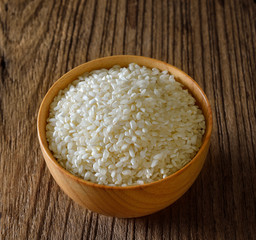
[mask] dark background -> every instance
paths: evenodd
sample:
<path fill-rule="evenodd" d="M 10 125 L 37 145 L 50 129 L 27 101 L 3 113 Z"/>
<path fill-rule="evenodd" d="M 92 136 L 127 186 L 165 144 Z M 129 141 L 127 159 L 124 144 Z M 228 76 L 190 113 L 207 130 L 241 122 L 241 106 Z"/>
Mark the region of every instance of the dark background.
<path fill-rule="evenodd" d="M 256 48 L 256 4 L 253 0 L 241 1 L 236 0 L 224 1 L 203 0 L 187 1 L 148 0 L 132 1 L 79 0 L 47 1 L 42 0 L 26 1 L 12 1 L 0 0 L 0 7 L 0 199 L 0 239 L 168 239 L 256 239 L 256 116 L 255 109 L 256 87 L 255 72 Z M 189 191 L 173 205 L 153 215 L 136 219 L 117 219 L 96 214 L 80 207 L 65 195 L 59 188 L 48 171 L 39 148 L 36 129 L 37 112 L 42 99 L 51 85 L 66 72 L 77 65 L 96 58 L 117 54 L 131 54 L 147 56 L 162 60 L 181 68 L 196 80 L 205 91 L 212 105 L 214 125 L 210 150 L 206 163 L 199 177 Z"/>

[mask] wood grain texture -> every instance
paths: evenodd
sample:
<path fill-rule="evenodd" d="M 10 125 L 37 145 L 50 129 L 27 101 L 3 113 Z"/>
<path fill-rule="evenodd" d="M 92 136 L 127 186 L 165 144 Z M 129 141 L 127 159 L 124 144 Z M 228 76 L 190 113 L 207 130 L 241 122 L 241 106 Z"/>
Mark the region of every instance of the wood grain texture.
<path fill-rule="evenodd" d="M 252 0 L 215 0 L 175 1 L 161 0 L 119 1 L 89 0 L 59 1 L 25 0 L 13 1 L 1 0 L 0 5 L 0 186 L 0 239 L 256 239 L 256 104 L 255 64 L 256 60 L 256 3 Z M 214 126 L 208 159 L 198 179 L 189 191 L 173 205 L 158 213 L 150 216 L 136 219 L 119 219 L 102 216 L 81 208 L 66 196 L 59 188 L 50 175 L 40 151 L 36 133 L 36 117 L 41 100 L 49 88 L 59 77 L 72 68 L 84 62 L 100 57 L 116 54 L 133 54 L 151 57 L 166 61 L 182 69 L 194 78 L 204 89 L 212 105 Z"/>

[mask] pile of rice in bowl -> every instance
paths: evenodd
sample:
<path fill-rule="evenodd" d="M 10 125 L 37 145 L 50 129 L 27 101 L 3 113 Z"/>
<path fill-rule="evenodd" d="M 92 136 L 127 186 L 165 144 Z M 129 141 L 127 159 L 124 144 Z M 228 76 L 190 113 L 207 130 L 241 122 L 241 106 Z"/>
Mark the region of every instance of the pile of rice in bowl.
<path fill-rule="evenodd" d="M 151 69 L 132 63 L 127 67 L 114 66 L 110 69 L 101 69 L 86 73 L 73 82 L 65 89 L 60 91 L 50 106 L 46 129 L 46 137 L 53 155 L 62 166 L 73 174 L 86 180 L 103 185 L 118 186 L 136 185 L 148 183 L 159 180 L 166 177 L 180 169 L 194 157 L 200 148 L 205 130 L 205 119 L 195 100 L 189 92 L 166 71 L 160 71 L 155 68 Z"/>

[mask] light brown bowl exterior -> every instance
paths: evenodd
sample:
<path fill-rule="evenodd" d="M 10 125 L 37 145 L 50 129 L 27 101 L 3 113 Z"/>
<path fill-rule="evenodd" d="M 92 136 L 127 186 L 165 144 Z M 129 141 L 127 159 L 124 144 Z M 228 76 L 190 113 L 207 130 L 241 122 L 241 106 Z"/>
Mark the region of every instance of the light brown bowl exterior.
<path fill-rule="evenodd" d="M 199 174 L 205 161 L 208 152 L 212 127 L 212 114 L 210 105 L 208 99 L 203 91 L 194 80 L 182 71 L 171 65 L 161 61 L 145 57 L 126 55 L 114 56 L 97 59 L 83 64 L 73 69 L 61 77 L 49 90 L 43 100 L 39 109 L 37 125 L 38 131 L 38 136 L 42 152 L 47 165 L 53 177 L 64 192 L 76 202 L 82 206 L 100 214 L 124 218 L 138 217 L 154 213 L 170 205 L 184 194 L 193 183 Z M 196 99 L 198 104 L 202 110 L 206 119 L 206 130 L 202 146 L 196 156 L 185 166 L 180 170 L 166 178 L 149 184 L 135 186 L 121 187 L 114 187 L 95 184 L 84 180 L 73 175 L 60 166 L 49 149 L 46 137 L 46 121 L 48 117 L 49 105 L 60 90 L 65 88 L 79 76 L 85 72 L 89 72 L 96 69 L 106 68 L 110 68 L 114 65 L 126 66 L 133 62 L 151 68 L 155 67 L 161 70 L 168 70 L 170 74 L 174 75 L 176 80 L 182 83 L 192 94 Z"/>

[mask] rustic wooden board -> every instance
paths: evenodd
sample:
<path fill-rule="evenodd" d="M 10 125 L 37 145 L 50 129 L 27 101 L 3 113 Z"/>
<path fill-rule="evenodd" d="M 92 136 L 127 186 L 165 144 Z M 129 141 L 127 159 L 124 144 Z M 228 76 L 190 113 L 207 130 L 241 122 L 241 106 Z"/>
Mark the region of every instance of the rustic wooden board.
<path fill-rule="evenodd" d="M 11 1 L 1 0 L 0 5 L 0 153 L 0 239 L 256 239 L 256 231 L 256 79 L 256 3 L 252 0 L 211 1 L 206 0 L 184 1 L 153 0 L 127 1 L 82 0 L 46 1 L 39 0 L 29 1 Z M 190 75 L 203 87 L 212 105 L 214 125 L 211 147 L 208 158 L 201 174 L 190 190 L 178 201 L 166 209 L 153 215 L 136 219 L 120 219 L 102 216 L 81 208 L 66 196 L 55 183 L 46 167 L 37 141 L 36 124 L 37 113 L 41 100 L 49 88 L 59 77 L 72 68 L 82 63 L 96 58 L 116 54 L 132 54 L 148 56 L 168 62 L 182 69 Z"/>

